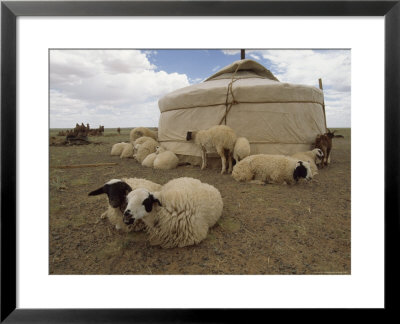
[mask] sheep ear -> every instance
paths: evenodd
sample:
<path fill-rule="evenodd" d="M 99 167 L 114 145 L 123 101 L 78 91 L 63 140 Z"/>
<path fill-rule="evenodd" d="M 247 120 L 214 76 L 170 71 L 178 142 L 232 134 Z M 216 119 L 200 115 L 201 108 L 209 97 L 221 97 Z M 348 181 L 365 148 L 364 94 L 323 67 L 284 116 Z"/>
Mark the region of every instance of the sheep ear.
<path fill-rule="evenodd" d="M 104 190 L 104 186 L 100 188 L 91 192 L 87 195 L 92 196 L 103 194 L 106 193 Z"/>
<path fill-rule="evenodd" d="M 126 196 L 128 193 L 132 191 L 132 189 L 127 183 L 123 182 L 123 188 L 125 191 Z"/>

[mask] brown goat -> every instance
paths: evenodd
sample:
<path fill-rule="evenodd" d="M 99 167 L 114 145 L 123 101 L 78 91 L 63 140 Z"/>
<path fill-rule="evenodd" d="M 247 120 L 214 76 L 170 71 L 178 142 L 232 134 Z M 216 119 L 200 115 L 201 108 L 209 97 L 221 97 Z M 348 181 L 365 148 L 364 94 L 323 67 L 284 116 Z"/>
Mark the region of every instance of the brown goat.
<path fill-rule="evenodd" d="M 323 168 L 325 164 L 327 166 L 330 162 L 330 155 L 332 147 L 332 138 L 336 137 L 334 136 L 335 131 L 331 132 L 328 128 L 328 132 L 324 134 L 318 135 L 317 135 L 315 143 L 315 148 L 317 148 L 321 149 L 324 155 L 323 160 L 322 158 L 321 168 Z"/>

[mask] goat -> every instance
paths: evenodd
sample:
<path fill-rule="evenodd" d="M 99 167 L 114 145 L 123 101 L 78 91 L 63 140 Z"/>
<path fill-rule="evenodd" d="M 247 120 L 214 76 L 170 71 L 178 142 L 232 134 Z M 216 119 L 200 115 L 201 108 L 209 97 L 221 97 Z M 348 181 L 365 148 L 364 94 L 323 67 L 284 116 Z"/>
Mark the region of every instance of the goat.
<path fill-rule="evenodd" d="M 332 138 L 336 137 L 334 136 L 335 131 L 331 132 L 328 128 L 328 132 L 324 134 L 317 135 L 315 142 L 315 148 L 321 149 L 324 155 L 322 159 L 321 166 L 321 168 L 323 168 L 325 164 L 327 166 L 330 162 L 330 154 L 332 147 Z"/>

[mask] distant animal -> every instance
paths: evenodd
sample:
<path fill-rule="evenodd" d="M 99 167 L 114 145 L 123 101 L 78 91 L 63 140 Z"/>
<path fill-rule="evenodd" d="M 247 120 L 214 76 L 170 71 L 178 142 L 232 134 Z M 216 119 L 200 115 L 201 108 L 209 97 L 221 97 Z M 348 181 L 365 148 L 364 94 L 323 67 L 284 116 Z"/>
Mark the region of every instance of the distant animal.
<path fill-rule="evenodd" d="M 317 174 L 318 174 L 318 167 L 322 162 L 324 154 L 323 153 L 321 149 L 317 148 L 310 151 L 302 152 L 298 152 L 290 156 L 296 159 L 309 162 L 312 170 L 313 176 Z"/>

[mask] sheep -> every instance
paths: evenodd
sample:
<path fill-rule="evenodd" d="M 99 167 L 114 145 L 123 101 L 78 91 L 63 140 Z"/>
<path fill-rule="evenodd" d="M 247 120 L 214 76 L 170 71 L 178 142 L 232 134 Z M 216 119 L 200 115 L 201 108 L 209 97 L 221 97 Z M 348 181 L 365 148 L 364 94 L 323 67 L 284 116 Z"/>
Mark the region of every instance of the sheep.
<path fill-rule="evenodd" d="M 324 165 L 328 166 L 329 163 L 330 165 L 330 155 L 332 147 L 332 138 L 336 137 L 334 136 L 335 131 L 331 132 L 328 128 L 328 132 L 324 134 L 317 135 L 315 143 L 315 148 L 317 148 L 321 149 L 324 155 L 321 165 L 321 169 L 325 166 Z"/>
<path fill-rule="evenodd" d="M 156 169 L 161 169 L 165 170 L 172 169 L 176 168 L 178 166 L 179 160 L 177 156 L 171 151 L 169 151 L 164 148 L 160 146 L 156 148 L 156 156 L 153 163 L 153 167 Z"/>
<path fill-rule="evenodd" d="M 149 154 L 144 160 L 143 159 L 142 166 L 147 167 L 153 167 L 154 163 L 154 161 L 157 155 L 155 154 L 157 153 L 153 153 Z"/>
<path fill-rule="evenodd" d="M 248 140 L 244 137 L 240 137 L 236 140 L 233 152 L 233 158 L 235 159 L 236 163 L 248 156 L 250 155 L 250 144 Z"/>
<path fill-rule="evenodd" d="M 126 158 L 133 158 L 134 152 L 133 145 L 131 143 L 127 143 L 127 144 L 124 148 L 120 156 L 121 159 Z"/>
<path fill-rule="evenodd" d="M 127 147 L 131 143 L 126 143 L 122 142 L 121 143 L 117 143 L 113 145 L 111 151 L 110 155 L 120 156 L 126 146 Z"/>
<path fill-rule="evenodd" d="M 318 174 L 318 168 L 317 166 L 321 163 L 324 156 L 324 155 L 321 149 L 313 149 L 312 151 L 300 152 L 294 154 L 290 156 L 294 158 L 311 163 L 310 164 L 311 170 L 313 174 L 313 176 L 317 174 Z"/>
<path fill-rule="evenodd" d="M 133 224 L 138 220 L 142 219 L 146 225 L 149 236 L 150 245 L 159 245 L 163 248 L 182 247 L 197 244 L 206 238 L 209 228 L 213 226 L 221 216 L 223 207 L 223 203 L 220 192 L 214 187 L 208 184 L 200 182 L 199 180 L 187 177 L 172 179 L 158 191 L 153 191 L 142 188 L 134 190 L 127 195 L 127 205 L 123 215 L 124 222 L 128 225 Z"/>
<path fill-rule="evenodd" d="M 229 163 L 228 173 L 232 172 L 232 156 L 236 139 L 236 135 L 233 130 L 229 127 L 225 125 L 216 125 L 206 130 L 194 131 L 187 131 L 186 141 L 194 140 L 195 143 L 201 147 L 202 153 L 202 164 L 201 169 L 203 170 L 207 165 L 207 161 L 206 152 L 215 148 L 217 152 L 221 158 L 222 166 L 221 174 L 225 173 L 226 168 L 226 164 L 225 149 L 228 153 L 228 165 Z"/>
<path fill-rule="evenodd" d="M 145 136 L 153 138 L 155 140 L 157 140 L 158 136 L 158 132 L 157 131 L 153 131 L 145 127 L 136 127 L 130 131 L 130 139 L 131 143 L 134 143 L 136 139 L 141 138 L 139 137 Z"/>
<path fill-rule="evenodd" d="M 258 154 L 249 156 L 237 163 L 233 169 L 232 176 L 236 181 L 250 181 L 254 183 L 276 183 L 280 184 L 283 183 L 292 184 L 297 182 L 300 178 L 304 178 L 307 180 L 311 180 L 313 176 L 309 163 L 304 161 L 281 155 Z"/>
<path fill-rule="evenodd" d="M 125 232 L 142 230 L 146 227 L 143 222 L 139 222 L 133 226 L 127 226 L 123 221 L 123 211 L 126 206 L 126 197 L 128 193 L 137 188 L 144 188 L 153 191 L 157 191 L 161 189 L 161 185 L 158 184 L 145 179 L 133 178 L 124 178 L 120 179 L 113 179 L 104 184 L 103 186 L 89 193 L 89 196 L 93 196 L 103 194 L 107 194 L 109 203 L 108 209 L 101 215 L 101 219 L 107 218 L 117 229 Z"/>
<path fill-rule="evenodd" d="M 134 147 L 136 151 L 135 155 L 134 153 L 134 158 L 140 163 L 142 163 L 146 157 L 150 154 L 155 152 L 157 147 L 158 145 L 159 147 L 159 143 L 153 139 L 148 139 L 142 144 L 136 144 Z"/>

